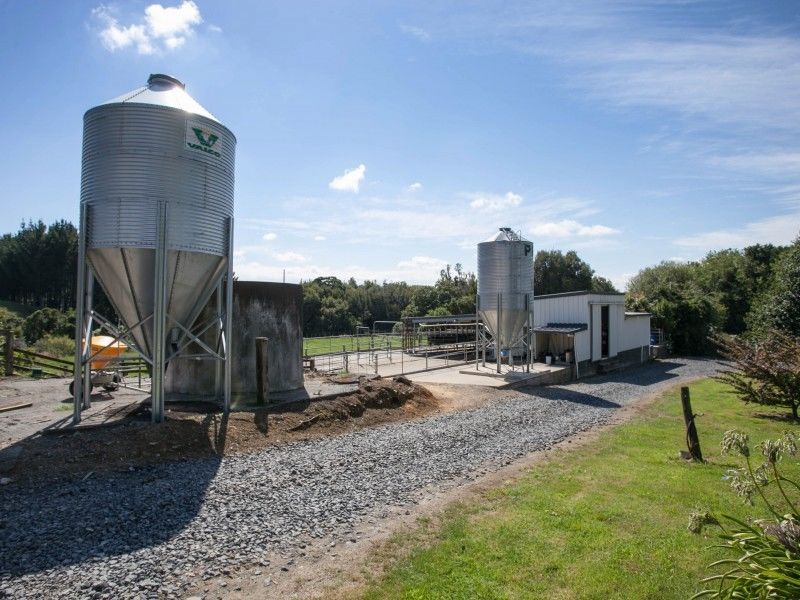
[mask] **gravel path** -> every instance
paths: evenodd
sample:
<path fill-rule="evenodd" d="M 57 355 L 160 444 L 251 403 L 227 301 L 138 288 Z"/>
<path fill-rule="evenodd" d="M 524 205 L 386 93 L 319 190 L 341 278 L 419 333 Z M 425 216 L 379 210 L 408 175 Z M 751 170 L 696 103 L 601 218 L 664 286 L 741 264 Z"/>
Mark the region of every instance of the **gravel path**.
<path fill-rule="evenodd" d="M 263 565 L 272 568 L 291 568 L 291 561 L 311 538 L 350 539 L 393 507 L 415 502 L 427 486 L 449 487 L 507 464 L 532 451 L 545 449 L 568 436 L 606 421 L 614 409 L 684 379 L 710 375 L 717 369 L 714 361 L 676 359 L 569 385 L 498 393 L 498 399 L 479 408 L 414 421 L 361 430 L 337 437 L 296 443 L 222 460 L 194 460 L 92 476 L 82 481 L 3 486 L 0 490 L 0 597 L 97 598 L 182 597 L 189 580 L 225 574 L 239 565 Z"/>

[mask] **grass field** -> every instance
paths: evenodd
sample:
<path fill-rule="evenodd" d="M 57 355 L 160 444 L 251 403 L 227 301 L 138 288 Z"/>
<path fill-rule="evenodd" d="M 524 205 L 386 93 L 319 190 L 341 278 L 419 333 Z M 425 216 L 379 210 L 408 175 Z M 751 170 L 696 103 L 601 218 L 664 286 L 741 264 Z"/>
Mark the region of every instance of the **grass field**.
<path fill-rule="evenodd" d="M 349 352 L 370 350 L 371 346 L 377 349 L 386 349 L 388 345 L 392 348 L 402 348 L 402 337 L 398 335 L 389 336 L 383 335 L 375 335 L 371 337 L 367 335 L 361 336 L 342 336 L 322 337 L 304 338 L 303 345 L 303 352 L 304 356 L 314 356 L 343 351 L 343 349 Z"/>
<path fill-rule="evenodd" d="M 0 308 L 5 308 L 23 318 L 27 317 L 29 315 L 37 310 L 37 308 L 22 304 L 10 301 L 0 300 Z"/>
<path fill-rule="evenodd" d="M 488 493 L 480 500 L 450 507 L 437 525 L 423 521 L 415 532 L 396 536 L 375 556 L 382 565 L 390 565 L 387 574 L 369 585 L 364 598 L 425 598 L 670 599 L 689 598 L 699 587 L 707 564 L 721 557 L 719 550 L 707 548 L 716 540 L 713 528 L 700 537 L 687 532 L 688 514 L 697 507 L 741 517 L 767 515 L 762 505 L 751 507 L 742 504 L 721 478 L 727 469 L 739 465 L 735 458 L 720 455 L 719 444 L 723 432 L 734 427 L 750 433 L 751 445 L 798 426 L 754 414 L 782 412 L 741 404 L 719 383 L 709 380 L 691 385 L 693 407 L 696 413 L 706 465 L 679 460 L 677 451 L 686 447 L 678 390 L 667 393 L 633 421 L 607 431 L 587 445 L 540 463 L 519 481 Z M 800 475 L 797 460 L 785 464 L 787 475 Z"/>

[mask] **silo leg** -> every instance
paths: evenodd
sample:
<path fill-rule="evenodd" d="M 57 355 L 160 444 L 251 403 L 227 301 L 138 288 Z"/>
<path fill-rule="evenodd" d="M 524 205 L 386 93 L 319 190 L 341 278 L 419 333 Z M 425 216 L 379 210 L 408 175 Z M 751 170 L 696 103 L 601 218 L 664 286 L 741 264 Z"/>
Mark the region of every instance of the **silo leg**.
<path fill-rule="evenodd" d="M 159 202 L 157 218 L 157 236 L 155 252 L 154 285 L 153 337 L 152 352 L 151 408 L 152 422 L 159 423 L 163 421 L 164 413 L 164 384 L 166 332 L 166 279 L 167 245 L 167 206 L 165 202 Z"/>
<path fill-rule="evenodd" d="M 73 425 L 80 424 L 83 399 L 83 344 L 85 313 L 85 288 L 87 267 L 85 253 L 87 217 L 87 206 L 81 203 L 80 210 L 78 259 L 77 269 L 76 310 L 75 349 L 73 391 Z"/>
<path fill-rule="evenodd" d="M 229 412 L 231 401 L 232 371 L 232 322 L 233 300 L 233 267 L 232 263 L 233 255 L 233 246 L 234 220 L 231 216 L 228 220 L 228 242 L 227 271 L 225 307 L 225 354 L 224 377 L 224 401 L 223 408 L 225 413 Z"/>

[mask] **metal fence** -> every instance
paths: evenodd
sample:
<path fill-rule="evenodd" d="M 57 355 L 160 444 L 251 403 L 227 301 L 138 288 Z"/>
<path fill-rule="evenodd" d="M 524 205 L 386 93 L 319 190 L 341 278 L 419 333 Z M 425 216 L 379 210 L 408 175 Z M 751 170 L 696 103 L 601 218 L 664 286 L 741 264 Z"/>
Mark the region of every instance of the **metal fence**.
<path fill-rule="evenodd" d="M 473 361 L 475 357 L 475 323 L 454 325 L 428 325 L 386 333 L 366 333 L 358 335 L 305 338 L 303 346 L 306 365 L 324 373 L 345 373 L 361 375 L 376 374 L 392 376 L 448 367 Z"/>

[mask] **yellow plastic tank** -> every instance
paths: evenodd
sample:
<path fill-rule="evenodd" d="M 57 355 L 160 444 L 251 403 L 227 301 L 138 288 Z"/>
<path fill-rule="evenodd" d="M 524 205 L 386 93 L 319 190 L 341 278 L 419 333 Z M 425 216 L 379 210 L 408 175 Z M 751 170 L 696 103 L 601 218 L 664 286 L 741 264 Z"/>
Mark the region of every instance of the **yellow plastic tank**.
<path fill-rule="evenodd" d="M 112 360 L 117 358 L 128 350 L 128 346 L 124 343 L 109 336 L 92 336 L 91 341 L 91 354 L 100 353 L 91 361 L 91 369 L 96 370 L 103 369 Z"/>

